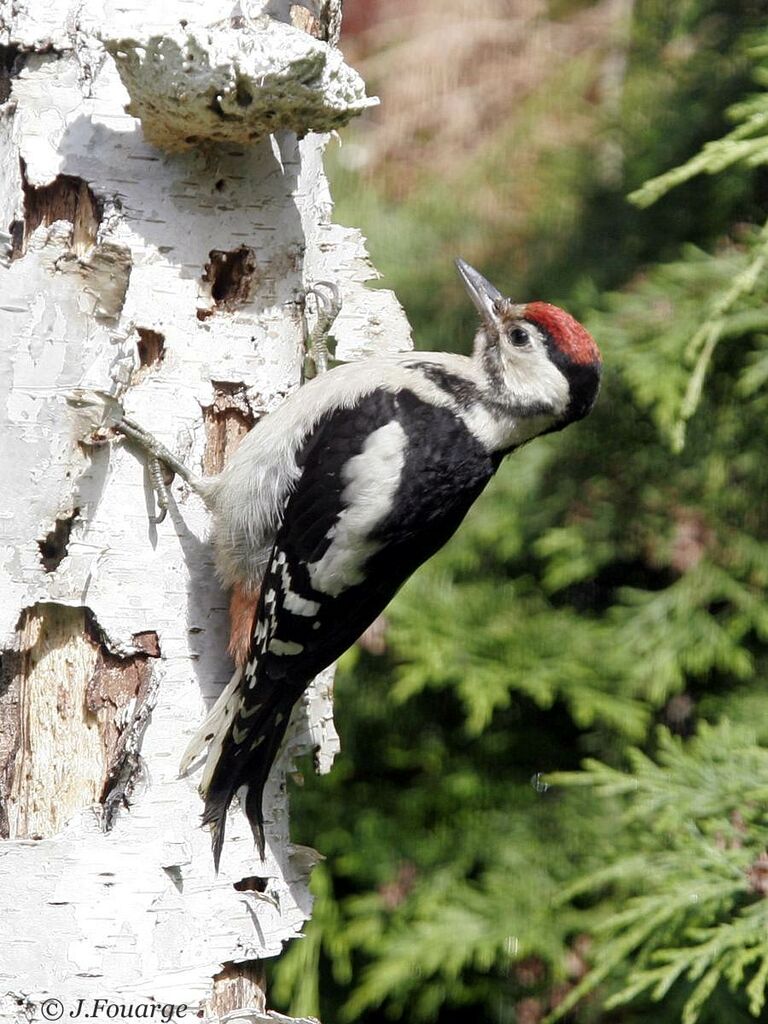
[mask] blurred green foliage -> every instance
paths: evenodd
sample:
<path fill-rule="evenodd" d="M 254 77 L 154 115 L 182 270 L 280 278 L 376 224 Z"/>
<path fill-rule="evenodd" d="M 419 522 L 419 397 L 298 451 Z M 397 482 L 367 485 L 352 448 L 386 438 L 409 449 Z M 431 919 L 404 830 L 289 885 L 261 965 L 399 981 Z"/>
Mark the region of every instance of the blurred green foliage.
<path fill-rule="evenodd" d="M 603 348 L 607 370 L 603 394 L 589 420 L 520 451 L 507 462 L 452 542 L 405 586 L 387 613 L 386 652 L 350 651 L 337 677 L 337 718 L 343 749 L 330 776 L 307 775 L 293 794 L 294 837 L 327 855 L 313 877 L 315 916 L 274 970 L 273 1001 L 325 1021 L 539 1024 L 554 1022 L 734 1024 L 768 1018 L 768 501 L 768 298 L 765 164 L 768 156 L 768 36 L 758 2 L 638 0 L 634 8 L 621 99 L 590 143 L 552 148 L 538 155 L 536 194 L 521 218 L 467 217 L 467 196 L 491 175 L 503 206 L 510 155 L 526 138 L 495 138 L 464 181 L 445 173 L 399 205 L 346 171 L 335 181 L 341 220 L 363 225 L 386 285 L 396 287 L 424 347 L 466 344 L 473 325 L 459 287 L 448 278 L 449 257 L 459 250 L 504 288 L 512 278 L 521 295 L 559 300 L 583 317 Z M 584 67 L 562 69 L 563 107 L 572 111 L 583 99 Z M 607 177 L 598 157 L 607 138 L 622 160 Z M 552 16 L 565 17 L 573 5 L 558 2 Z"/>

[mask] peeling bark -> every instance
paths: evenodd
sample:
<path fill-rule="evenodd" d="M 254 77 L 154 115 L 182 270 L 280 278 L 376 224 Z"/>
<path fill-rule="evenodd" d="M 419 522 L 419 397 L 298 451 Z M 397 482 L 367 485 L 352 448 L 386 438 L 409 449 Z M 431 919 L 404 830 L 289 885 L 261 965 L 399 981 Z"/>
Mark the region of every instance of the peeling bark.
<path fill-rule="evenodd" d="M 101 733 L 105 768 L 103 784 L 99 794 L 99 801 L 113 808 L 117 799 L 127 801 L 131 793 L 135 773 L 138 768 L 138 757 L 134 755 L 133 744 L 136 739 L 140 747 L 141 736 L 136 734 L 148 725 L 149 713 L 154 702 L 153 675 L 149 658 L 159 658 L 161 653 L 157 634 L 150 630 L 134 636 L 139 637 L 140 649 L 134 656 L 122 657 L 112 654 L 100 643 L 93 675 L 89 681 L 86 693 L 87 710 L 96 717 Z"/>

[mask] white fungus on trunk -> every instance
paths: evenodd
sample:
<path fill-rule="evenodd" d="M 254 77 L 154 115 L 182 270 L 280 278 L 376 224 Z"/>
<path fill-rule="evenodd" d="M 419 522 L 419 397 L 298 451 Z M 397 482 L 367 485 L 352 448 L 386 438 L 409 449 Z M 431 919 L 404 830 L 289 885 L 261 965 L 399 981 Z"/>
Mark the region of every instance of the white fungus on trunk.
<path fill-rule="evenodd" d="M 322 673 L 298 709 L 265 797 L 268 855 L 262 865 L 243 814 L 233 809 L 220 874 L 214 876 L 208 834 L 201 829 L 197 777 L 178 778 L 179 755 L 232 670 L 226 655 L 227 601 L 215 578 L 205 507 L 177 478 L 166 522 L 153 524 L 154 498 L 145 462 L 125 439 L 91 445 L 64 397 L 78 386 L 108 392 L 197 472 L 214 472 L 248 426 L 299 385 L 303 342 L 302 291 L 317 280 L 337 282 L 345 303 L 333 329 L 340 359 L 410 344 L 407 322 L 392 293 L 364 287 L 373 274 L 359 232 L 334 225 L 321 155 L 328 138 L 311 131 L 328 123 L 310 119 L 303 138 L 288 130 L 245 141 L 205 142 L 173 154 L 154 146 L 127 107 L 132 101 L 101 39 L 173 38 L 181 30 L 200 39 L 213 30 L 236 51 L 241 22 L 224 0 L 72 0 L 0 1 L 0 229 L 12 236 L 10 261 L 0 264 L 0 646 L 0 1020 L 37 1019 L 45 999 L 60 999 L 66 1015 L 83 1000 L 105 999 L 115 1004 L 185 1005 L 211 1019 L 248 1004 L 252 1021 L 286 1019 L 264 1015 L 258 961 L 278 954 L 312 913 L 306 880 L 318 853 L 290 843 L 285 778 L 297 753 L 315 750 L 317 767 L 327 771 L 338 744 L 331 717 L 332 672 Z M 249 39 L 264 33 L 258 58 L 291 75 L 279 42 L 286 35 L 266 18 L 320 26 L 338 20 L 338 0 L 305 6 L 274 1 L 248 5 Z M 330 110 L 338 102 L 333 80 L 314 82 Z M 328 68 L 339 67 L 339 57 L 324 43 Z"/>
<path fill-rule="evenodd" d="M 264 15 L 255 19 L 240 17 L 221 25 L 203 28 L 180 24 L 171 32 L 160 34 L 141 33 L 135 38 L 101 35 L 107 51 L 113 56 L 122 80 L 131 95 L 129 111 L 141 119 L 146 138 L 168 152 L 198 147 L 203 141 L 240 142 L 248 144 L 277 130 L 291 130 L 303 137 L 308 131 L 329 131 L 344 125 L 353 117 L 379 101 L 366 97 L 362 78 L 344 63 L 338 50 L 303 31 Z"/>

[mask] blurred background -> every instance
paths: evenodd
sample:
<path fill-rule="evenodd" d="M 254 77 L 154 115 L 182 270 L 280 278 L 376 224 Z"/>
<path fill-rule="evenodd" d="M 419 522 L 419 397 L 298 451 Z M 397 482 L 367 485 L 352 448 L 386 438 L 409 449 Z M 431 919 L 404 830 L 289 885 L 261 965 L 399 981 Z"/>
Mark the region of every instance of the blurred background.
<path fill-rule="evenodd" d="M 732 1024 L 768 1019 L 764 995 L 768 978 L 768 411 L 768 3 L 754 0 L 346 0 L 341 48 L 382 104 L 328 147 L 337 221 L 363 228 L 375 264 L 406 308 L 418 347 L 469 351 L 476 319 L 451 263 L 459 253 L 514 299 L 557 301 L 585 322 L 601 346 L 607 366 L 602 394 L 590 419 L 522 450 L 506 463 L 449 546 L 406 585 L 383 619 L 344 660 L 337 678 L 337 719 L 343 749 L 330 776 L 316 777 L 308 763 L 293 787 L 293 837 L 327 855 L 314 873 L 315 913 L 306 933 L 272 968 L 272 1005 L 333 1024 L 672 1022 Z"/>

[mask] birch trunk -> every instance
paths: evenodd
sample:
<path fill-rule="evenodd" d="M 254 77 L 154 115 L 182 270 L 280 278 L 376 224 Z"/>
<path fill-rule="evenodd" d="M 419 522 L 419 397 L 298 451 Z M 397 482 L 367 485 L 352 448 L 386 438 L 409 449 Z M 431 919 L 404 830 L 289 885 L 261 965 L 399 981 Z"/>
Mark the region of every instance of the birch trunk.
<path fill-rule="evenodd" d="M 183 74 L 194 79 L 200 23 L 215 25 L 218 47 L 255 39 L 269 61 L 302 44 L 288 22 L 318 37 L 336 32 L 341 4 L 252 3 L 244 15 L 225 2 L 121 0 L 0 3 L 0 227 L 10 234 L 6 265 L 0 268 L 1 637 L 0 744 L 0 1019 L 15 1020 L 81 1016 L 114 1017 L 118 1011 L 171 1007 L 176 1017 L 216 1017 L 245 1006 L 252 1020 L 265 1020 L 262 963 L 300 932 L 312 909 L 306 881 L 318 854 L 290 843 L 285 778 L 297 753 L 314 750 L 317 768 L 327 771 L 338 743 L 331 719 L 332 672 L 317 680 L 296 714 L 266 797 L 268 860 L 260 863 L 244 815 L 233 810 L 220 875 L 213 875 L 208 834 L 200 829 L 197 778 L 178 779 L 177 764 L 186 743 L 231 672 L 226 648 L 227 602 L 214 577 L 205 507 L 177 478 L 167 521 L 153 525 L 154 499 L 146 464 L 123 440 L 91 445 L 63 397 L 77 385 L 119 396 L 127 411 L 195 469 L 215 472 L 244 431 L 299 384 L 304 330 L 298 297 L 315 280 L 333 280 L 345 299 L 334 333 L 341 358 L 355 358 L 375 346 L 408 347 L 409 329 L 392 293 L 364 288 L 372 274 L 359 233 L 330 224 L 331 203 L 322 166 L 326 103 L 342 71 L 317 82 L 318 105 L 300 98 L 308 75 L 284 68 L 278 96 L 217 93 L 204 115 L 225 133 L 206 137 L 195 98 L 146 78 L 126 91 L 113 58 L 136 65 L 149 53 L 147 38 L 182 39 Z M 251 137 L 225 103 L 258 104 L 294 129 Z M 172 94 L 177 115 L 149 123 Z M 155 60 L 169 73 L 170 49 Z"/>

